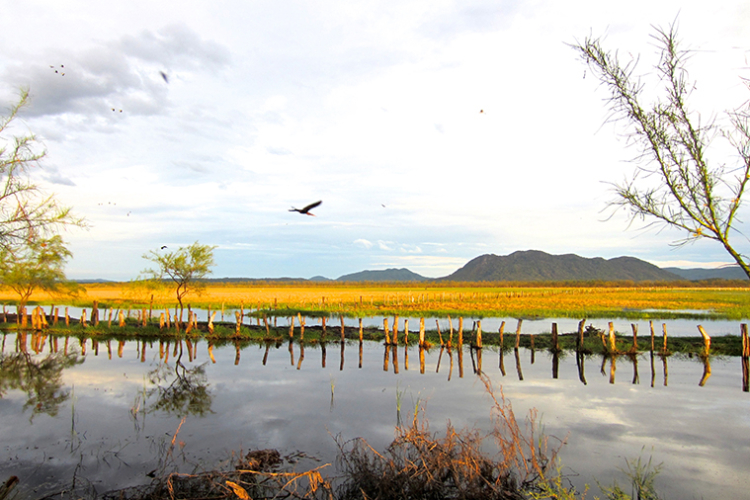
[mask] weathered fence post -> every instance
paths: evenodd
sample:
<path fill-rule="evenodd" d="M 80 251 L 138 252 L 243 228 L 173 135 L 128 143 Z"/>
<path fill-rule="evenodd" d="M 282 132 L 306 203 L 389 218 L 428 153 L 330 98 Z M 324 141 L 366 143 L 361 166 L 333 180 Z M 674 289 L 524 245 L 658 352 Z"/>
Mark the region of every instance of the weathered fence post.
<path fill-rule="evenodd" d="M 638 348 L 637 338 L 638 330 L 638 325 L 632 322 L 631 326 L 633 337 L 633 344 L 631 350 L 633 353 L 637 352 Z"/>
<path fill-rule="evenodd" d="M 420 347 L 424 346 L 425 340 L 424 341 L 425 335 L 424 317 L 421 317 L 420 320 L 419 341 L 419 345 Z"/>
<path fill-rule="evenodd" d="M 362 318 L 359 318 L 359 340 L 361 344 L 363 341 L 363 322 Z"/>
<path fill-rule="evenodd" d="M 552 343 L 552 348 L 554 352 L 558 352 L 560 349 L 559 350 L 558 333 L 558 327 L 557 323 L 553 322 L 552 325 L 551 329 Z"/>
<path fill-rule="evenodd" d="M 97 326 L 99 322 L 99 316 L 98 301 L 93 301 L 91 313 L 90 320 L 93 326 Z"/>
<path fill-rule="evenodd" d="M 705 332 L 704 328 L 700 325 L 697 326 L 697 327 L 703 338 L 704 344 L 704 349 L 703 356 L 708 357 L 710 353 L 711 339 L 711 337 Z"/>
<path fill-rule="evenodd" d="M 668 336 L 667 334 L 667 330 L 666 323 L 662 323 L 663 337 L 663 345 L 662 352 L 666 354 L 668 352 L 667 341 Z"/>
<path fill-rule="evenodd" d="M 500 326 L 499 329 L 499 346 L 501 353 L 504 346 L 504 335 L 505 321 L 502 321 Z"/>
<path fill-rule="evenodd" d="M 388 345 L 391 343 L 390 334 L 389 323 L 388 318 L 384 318 L 383 321 L 384 334 L 385 340 L 385 344 Z"/>
<path fill-rule="evenodd" d="M 409 331 L 408 322 L 408 317 L 404 322 L 404 331 L 405 345 L 408 345 L 408 335 Z M 408 371 L 408 357 L 406 362 L 407 364 L 407 368 L 406 368 Z"/>
<path fill-rule="evenodd" d="M 340 315 L 341 335 L 341 342 L 345 342 L 345 328 L 344 319 L 343 315 Z"/>
<path fill-rule="evenodd" d="M 304 339 L 305 323 L 306 322 L 305 318 L 300 317 L 302 316 L 298 312 L 298 319 L 300 326 L 300 341 L 301 343 Z M 302 352 L 300 356 L 303 356 Z"/>
<path fill-rule="evenodd" d="M 482 347 L 482 338 L 481 321 L 477 321 L 476 343 L 476 347 L 479 349 L 483 348 Z M 481 368 L 478 370 L 481 371 Z M 482 358 L 477 358 L 480 359 Z"/>
<path fill-rule="evenodd" d="M 650 352 L 653 353 L 655 346 L 655 333 L 654 328 L 653 321 L 649 321 L 650 330 L 651 338 L 651 343 Z"/>
<path fill-rule="evenodd" d="M 463 317 L 459 317 L 458 332 L 458 338 L 457 342 L 460 350 L 463 343 Z"/>
<path fill-rule="evenodd" d="M 207 327 L 210 334 L 213 335 L 214 333 L 214 318 L 217 312 L 215 310 L 208 318 L 208 320 Z"/>
<path fill-rule="evenodd" d="M 516 331 L 515 344 L 515 350 L 519 349 L 520 343 L 520 336 L 523 320 L 524 319 L 518 319 Z"/>
<path fill-rule="evenodd" d="M 615 331 L 613 322 L 609 322 L 609 349 L 611 353 L 615 353 L 616 351 L 616 342 Z"/>

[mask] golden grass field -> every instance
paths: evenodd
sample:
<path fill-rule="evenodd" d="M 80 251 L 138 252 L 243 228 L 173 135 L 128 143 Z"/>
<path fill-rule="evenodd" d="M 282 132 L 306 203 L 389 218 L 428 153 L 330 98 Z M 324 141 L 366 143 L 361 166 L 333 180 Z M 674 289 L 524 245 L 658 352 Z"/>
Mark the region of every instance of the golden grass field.
<path fill-rule="evenodd" d="M 266 282 L 261 284 L 211 282 L 200 290 L 193 290 L 184 299 L 185 304 L 197 308 L 234 308 L 278 310 L 280 316 L 286 310 L 349 315 L 403 314 L 422 315 L 460 315 L 527 317 L 688 317 L 708 314 L 719 318 L 742 319 L 750 317 L 750 288 L 613 287 L 609 286 L 579 287 L 567 286 L 492 286 L 429 284 L 311 284 Z M 100 307 L 137 308 L 153 305 L 155 309 L 175 306 L 177 302 L 173 285 L 153 289 L 140 282 L 86 284 L 77 297 L 54 296 L 44 292 L 35 293 L 31 298 L 33 303 L 86 306 L 98 300 Z M 0 303 L 14 305 L 18 299 L 11 290 L 0 290 Z"/>

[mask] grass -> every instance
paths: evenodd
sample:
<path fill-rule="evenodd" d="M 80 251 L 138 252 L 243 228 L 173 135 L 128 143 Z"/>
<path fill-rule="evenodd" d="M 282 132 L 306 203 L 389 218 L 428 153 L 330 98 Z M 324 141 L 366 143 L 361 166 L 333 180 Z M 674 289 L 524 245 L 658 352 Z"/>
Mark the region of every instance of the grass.
<path fill-rule="evenodd" d="M 209 282 L 199 293 L 191 293 L 186 299 L 193 307 L 218 311 L 242 307 L 251 314 L 274 316 L 292 316 L 298 313 L 309 317 L 335 315 L 359 317 L 380 315 L 425 316 L 547 317 L 661 319 L 685 318 L 692 319 L 726 319 L 737 320 L 750 318 L 750 286 L 720 287 L 697 287 L 661 285 L 623 286 L 606 286 L 593 284 L 563 285 L 554 286 L 472 283 L 353 284 L 271 283 L 242 284 Z M 87 284 L 77 297 L 70 299 L 39 292 L 34 295 L 35 304 L 50 305 L 63 302 L 80 307 L 90 307 L 95 300 L 101 309 L 174 309 L 176 301 L 172 288 L 152 289 L 133 282 Z M 9 290 L 0 290 L 0 302 L 13 305 L 17 299 Z"/>

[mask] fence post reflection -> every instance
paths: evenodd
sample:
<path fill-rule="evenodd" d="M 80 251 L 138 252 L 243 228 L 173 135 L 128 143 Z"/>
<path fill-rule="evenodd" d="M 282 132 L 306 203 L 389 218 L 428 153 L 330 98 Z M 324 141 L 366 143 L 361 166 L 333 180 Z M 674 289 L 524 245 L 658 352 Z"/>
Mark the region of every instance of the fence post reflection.
<path fill-rule="evenodd" d="M 579 377 L 579 379 L 584 385 L 588 385 L 585 377 L 585 372 L 584 365 L 585 357 L 584 353 L 580 351 L 576 353 L 576 359 Z"/>
<path fill-rule="evenodd" d="M 516 361 L 516 366 L 519 380 L 523 382 L 523 376 L 520 358 L 519 348 L 514 348 L 515 359 Z M 522 321 L 523 320 L 519 320 L 519 327 L 520 325 L 520 321 Z"/>

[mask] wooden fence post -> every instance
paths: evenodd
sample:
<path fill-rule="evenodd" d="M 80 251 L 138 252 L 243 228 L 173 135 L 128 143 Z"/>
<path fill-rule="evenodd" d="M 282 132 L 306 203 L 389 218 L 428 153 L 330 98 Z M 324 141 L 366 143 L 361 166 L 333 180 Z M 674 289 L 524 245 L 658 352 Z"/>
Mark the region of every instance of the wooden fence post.
<path fill-rule="evenodd" d="M 482 338 L 481 321 L 477 321 L 476 343 L 476 347 L 479 349 L 483 348 L 482 347 Z"/>
<path fill-rule="evenodd" d="M 518 319 L 516 332 L 515 345 L 515 350 L 519 349 L 520 343 L 520 336 L 523 320 L 524 319 Z"/>
<path fill-rule="evenodd" d="M 703 356 L 708 357 L 710 353 L 711 339 L 711 337 L 705 332 L 704 328 L 700 325 L 697 326 L 697 327 L 703 338 L 704 344 L 704 351 Z"/>
<path fill-rule="evenodd" d="M 425 340 L 424 341 L 425 334 L 424 317 L 421 317 L 420 320 L 419 341 L 419 345 L 420 347 L 424 346 Z"/>
<path fill-rule="evenodd" d="M 208 318 L 208 322 L 207 326 L 209 333 L 213 335 L 214 333 L 214 318 L 217 312 L 215 310 Z"/>
<path fill-rule="evenodd" d="M 583 349 L 584 341 L 584 337 L 585 325 L 586 319 L 584 318 L 579 322 L 578 327 L 578 333 L 576 345 L 577 349 L 577 351 L 579 351 Z"/>
<path fill-rule="evenodd" d="M 616 342 L 615 331 L 613 322 L 609 322 L 609 349 L 611 353 L 615 353 L 616 351 Z"/>
<path fill-rule="evenodd" d="M 552 343 L 552 347 L 553 351 L 558 352 L 559 350 L 558 331 L 558 327 L 557 323 L 553 322 L 552 325 L 551 329 Z"/>
<path fill-rule="evenodd" d="M 653 321 L 649 321 L 651 340 L 650 352 L 654 353 L 653 352 L 655 347 L 655 333 L 654 328 Z"/>
<path fill-rule="evenodd" d="M 385 339 L 385 343 L 386 345 L 390 344 L 391 339 L 390 338 L 390 332 L 388 318 L 384 318 L 383 321 L 384 335 Z"/>

